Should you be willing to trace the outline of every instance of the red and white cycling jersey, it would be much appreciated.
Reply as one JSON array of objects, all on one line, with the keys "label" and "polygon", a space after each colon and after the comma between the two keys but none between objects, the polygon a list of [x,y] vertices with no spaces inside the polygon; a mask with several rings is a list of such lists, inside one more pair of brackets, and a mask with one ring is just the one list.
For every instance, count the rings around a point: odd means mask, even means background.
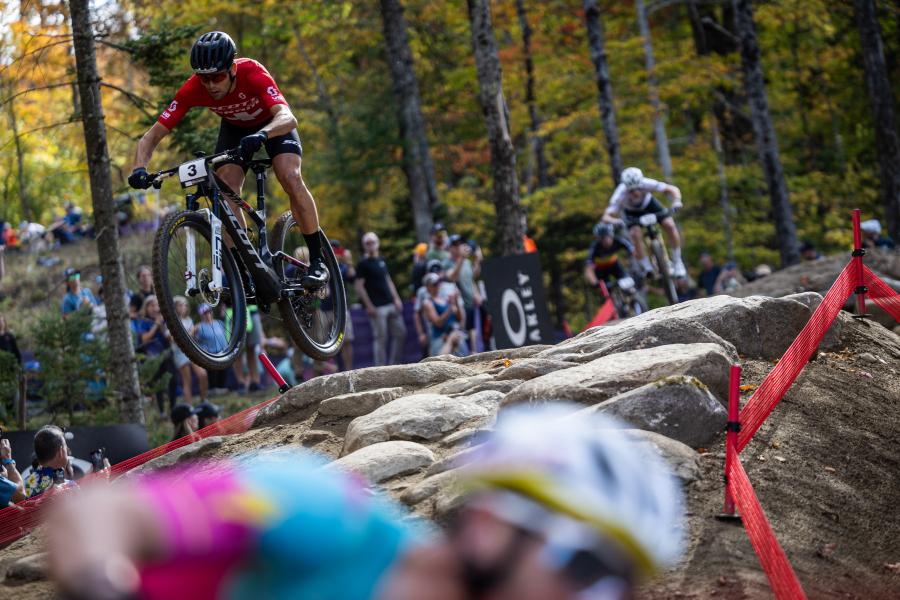
[{"label": "red and white cycling jersey", "polygon": [[278,104],[288,105],[274,80],[264,66],[254,60],[246,58],[239,58],[234,61],[237,67],[235,89],[220,100],[214,100],[205,89],[197,75],[192,75],[178,91],[167,109],[162,112],[157,121],[171,131],[192,107],[206,107],[227,121],[237,126],[249,128],[261,125],[271,118],[271,108]]}]

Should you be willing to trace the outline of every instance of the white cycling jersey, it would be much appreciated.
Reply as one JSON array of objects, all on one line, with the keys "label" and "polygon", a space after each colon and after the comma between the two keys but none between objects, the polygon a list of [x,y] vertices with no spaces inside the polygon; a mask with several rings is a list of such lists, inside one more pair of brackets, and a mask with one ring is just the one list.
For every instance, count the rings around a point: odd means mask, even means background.
[{"label": "white cycling jersey", "polygon": [[609,201],[609,205],[604,213],[608,215],[619,214],[624,210],[635,211],[644,210],[651,200],[653,192],[664,192],[667,187],[667,183],[644,177],[642,180],[641,185],[633,190],[635,193],[630,193],[624,184],[620,183],[615,189]]}]

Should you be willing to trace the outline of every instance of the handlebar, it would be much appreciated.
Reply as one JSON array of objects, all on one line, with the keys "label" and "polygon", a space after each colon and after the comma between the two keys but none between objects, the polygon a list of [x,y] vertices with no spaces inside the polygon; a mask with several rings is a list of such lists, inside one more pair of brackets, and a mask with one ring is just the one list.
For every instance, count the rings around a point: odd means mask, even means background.
[{"label": "handlebar", "polygon": [[[255,163],[266,163],[271,166],[271,159],[255,160],[244,161],[240,152],[240,147],[227,150],[211,155],[197,157],[205,159],[206,164],[213,166],[231,160],[237,160],[243,162],[249,166]],[[163,170],[147,174],[151,179],[151,184],[154,189],[160,189],[162,185],[163,180],[177,174],[181,165],[180,164],[172,168]]]}]

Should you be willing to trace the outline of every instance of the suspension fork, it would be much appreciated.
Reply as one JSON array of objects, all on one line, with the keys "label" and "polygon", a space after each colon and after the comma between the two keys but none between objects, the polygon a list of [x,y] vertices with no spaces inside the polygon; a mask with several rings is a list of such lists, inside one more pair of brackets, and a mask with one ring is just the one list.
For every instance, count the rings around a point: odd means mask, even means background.
[{"label": "suspension fork", "polygon": [[[215,292],[220,292],[223,288],[222,282],[223,278],[222,271],[222,222],[208,207],[197,211],[205,215],[211,227],[211,240],[212,254],[211,258],[212,270],[212,280],[208,285],[208,291]],[[186,287],[186,296],[194,296],[197,291],[201,291],[198,275],[196,256],[196,234],[192,229],[186,228],[186,249],[187,261],[185,273]]]}]

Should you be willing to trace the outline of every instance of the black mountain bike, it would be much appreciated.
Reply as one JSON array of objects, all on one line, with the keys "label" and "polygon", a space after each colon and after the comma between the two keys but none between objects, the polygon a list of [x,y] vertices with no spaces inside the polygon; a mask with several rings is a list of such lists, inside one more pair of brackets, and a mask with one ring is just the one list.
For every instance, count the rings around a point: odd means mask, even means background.
[{"label": "black mountain bike", "polygon": [[[212,155],[199,157],[173,168],[150,174],[154,187],[159,188],[165,178],[177,175],[183,188],[197,187],[195,193],[186,193],[186,210],[175,212],[165,219],[156,233],[153,251],[153,280],[162,315],[175,342],[192,361],[205,368],[219,370],[231,366],[243,348],[249,321],[248,303],[256,304],[262,312],[269,314],[273,304],[277,307],[285,327],[295,344],[310,357],[323,360],[335,355],[342,345],[347,312],[344,286],[338,263],[324,232],[319,230],[323,258],[329,273],[328,283],[314,288],[301,285],[301,279],[309,270],[309,253],[298,225],[289,210],[277,219],[270,241],[267,235],[264,190],[267,171],[272,166],[271,159],[243,161],[256,176],[257,206],[255,210],[228,187],[214,172],[215,165],[240,157],[239,148]],[[242,228],[226,197],[246,213],[256,230]],[[223,245],[222,225],[231,241],[231,248]],[[209,208],[200,208],[200,200],[205,198]]]},{"label": "black mountain bike", "polygon": [[669,305],[677,304],[678,299],[668,254],[662,237],[657,226],[661,216],[653,212],[641,215],[638,219],[638,223],[644,230],[645,238],[649,240],[649,245],[645,243],[645,248],[649,247],[650,253],[650,259]]}]

